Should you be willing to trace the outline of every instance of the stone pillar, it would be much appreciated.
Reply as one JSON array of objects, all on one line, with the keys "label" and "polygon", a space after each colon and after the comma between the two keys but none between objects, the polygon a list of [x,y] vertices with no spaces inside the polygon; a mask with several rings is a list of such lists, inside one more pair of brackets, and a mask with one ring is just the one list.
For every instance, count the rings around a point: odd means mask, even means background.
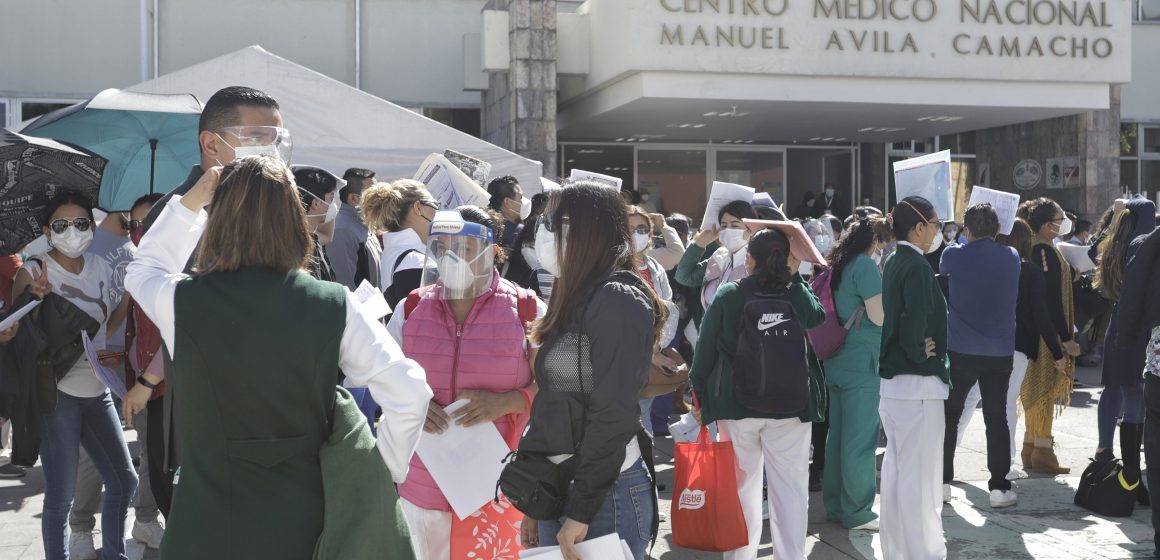
[{"label": "stone pillar", "polygon": [[557,57],[557,0],[500,0],[495,7],[506,7],[509,13],[510,64],[507,72],[492,73],[489,77],[489,89],[482,94],[483,120],[483,138],[492,143],[542,163],[544,176],[552,178],[558,175],[556,129],[557,87],[556,61]]},{"label": "stone pillar", "polygon": [[1120,110],[1120,85],[1110,87],[1110,102],[1108,110],[1096,111],[1083,114],[1078,117],[1080,122],[1079,128],[1081,152],[1081,163],[1084,176],[1085,194],[1082,204],[1084,213],[1091,218],[1098,218],[1113,202],[1120,194],[1120,135],[1121,131]]}]

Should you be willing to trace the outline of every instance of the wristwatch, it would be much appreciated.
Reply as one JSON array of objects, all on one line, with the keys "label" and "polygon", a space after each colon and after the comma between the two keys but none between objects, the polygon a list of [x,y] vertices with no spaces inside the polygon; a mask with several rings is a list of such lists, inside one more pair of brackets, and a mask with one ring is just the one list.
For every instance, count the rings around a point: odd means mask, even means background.
[{"label": "wristwatch", "polygon": [[137,383],[146,387],[152,390],[156,390],[158,387],[158,385],[150,382],[141,374],[137,379]]}]

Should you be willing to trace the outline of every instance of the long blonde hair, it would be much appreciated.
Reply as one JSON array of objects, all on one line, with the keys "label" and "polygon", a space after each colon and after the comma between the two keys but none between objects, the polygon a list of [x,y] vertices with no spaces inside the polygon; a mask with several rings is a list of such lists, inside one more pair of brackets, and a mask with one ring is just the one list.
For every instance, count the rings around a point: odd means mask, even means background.
[{"label": "long blonde hair", "polygon": [[199,245],[195,268],[198,273],[231,272],[250,266],[262,266],[284,273],[303,269],[312,255],[313,243],[306,217],[289,168],[281,160],[267,156],[253,156],[234,161],[221,171],[224,179],[215,191],[206,228]]},{"label": "long blonde hair", "polygon": [[424,203],[438,206],[437,202],[431,195],[424,184],[418,181],[407,179],[400,179],[391,183],[377,182],[362,193],[360,211],[363,221],[368,227],[396,232],[405,228],[404,224],[407,214],[415,203]]}]

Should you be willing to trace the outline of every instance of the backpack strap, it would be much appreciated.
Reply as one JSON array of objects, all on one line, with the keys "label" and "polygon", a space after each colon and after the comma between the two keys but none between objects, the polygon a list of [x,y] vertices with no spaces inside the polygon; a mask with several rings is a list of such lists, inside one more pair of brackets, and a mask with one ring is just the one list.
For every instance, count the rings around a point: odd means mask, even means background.
[{"label": "backpack strap", "polygon": [[399,267],[407,256],[418,251],[417,249],[409,249],[400,254],[393,266],[392,271],[391,270],[392,275],[398,272]]},{"label": "backpack strap", "polygon": [[404,319],[408,318],[417,306],[421,298],[420,289],[416,289],[411,291],[406,298],[404,304]]},{"label": "backpack strap", "polygon": [[518,298],[517,305],[518,315],[521,321],[526,324],[533,322],[537,319],[538,311],[537,303],[538,299],[532,291],[521,287],[517,287],[517,292]]}]

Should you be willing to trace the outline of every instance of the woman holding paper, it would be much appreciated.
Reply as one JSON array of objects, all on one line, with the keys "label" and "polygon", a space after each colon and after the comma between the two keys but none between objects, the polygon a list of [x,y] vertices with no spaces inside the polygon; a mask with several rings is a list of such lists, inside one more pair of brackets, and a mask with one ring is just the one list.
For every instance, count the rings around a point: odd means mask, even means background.
[{"label": "woman holding paper", "polygon": [[561,517],[524,522],[524,546],[551,546],[559,544],[566,559],[576,559],[575,543],[614,533],[626,541],[636,560],[642,559],[657,527],[655,481],[651,474],[652,445],[641,425],[638,396],[648,381],[650,364],[668,311],[653,289],[637,275],[625,203],[617,191],[590,181],[578,181],[552,193],[536,239],[539,261],[558,277],[546,315],[534,324],[530,338],[541,345],[534,367],[539,391],[533,406],[530,427],[519,443],[519,456],[506,469],[519,469],[517,463],[548,465],[567,489]]},{"label": "woman holding paper", "polygon": [[361,217],[369,228],[385,232],[382,237],[383,247],[381,262],[381,288],[392,309],[412,291],[419,287],[424,269],[424,259],[429,228],[439,204],[422,183],[407,179],[401,179],[389,184],[377,183],[363,192],[360,207]]},{"label": "woman holding paper", "polygon": [[[757,558],[762,529],[763,474],[768,481],[769,520],[775,558],[804,559],[808,510],[809,453],[813,422],[823,420],[826,399],[822,369],[803,332],[824,322],[825,312],[806,281],[797,273],[804,248],[811,242],[796,222],[746,221],[757,233],[752,236],[746,254],[745,268],[751,273],[737,284],[724,285],[706,311],[690,377],[701,406],[700,421],[704,424],[716,422],[723,439],[731,440],[739,469],[738,490],[749,537],[748,545],[725,553],[724,560],[751,560]],[[801,328],[796,330],[798,354],[770,355],[774,365],[796,360],[809,377],[802,408],[785,413],[757,411],[738,404],[735,394],[735,363],[745,310],[757,294],[769,294],[793,311],[788,320],[796,320]],[[755,327],[768,333],[778,322],[762,327],[759,321]],[[770,376],[774,373],[764,370],[753,375]],[[794,347],[792,340],[780,348]],[[816,254],[812,260],[825,262]]]},{"label": "woman holding paper", "polygon": [[[688,247],[676,270],[676,280],[683,285],[701,290],[700,296],[702,308],[707,308],[722,285],[740,280],[748,275],[745,265],[746,254],[744,250],[752,233],[746,227],[743,220],[757,218],[751,203],[746,201],[733,201],[721,208],[718,214],[718,228],[701,230],[694,238],[693,244]],[[707,248],[714,242],[721,244],[719,248],[706,258]]]},{"label": "woman holding paper", "polygon": [[[323,530],[325,494],[322,487],[350,482],[323,478],[321,449],[331,438],[336,399],[335,381],[340,368],[353,385],[366,386],[383,411],[376,446],[387,468],[373,473],[402,484],[421,431],[431,393],[417,364],[405,358],[382,326],[343,285],[315,280],[304,270],[313,251],[309,227],[288,167],[277,158],[258,156],[239,159],[224,168],[210,168],[184,196],[173,196],[142,241],[125,277],[126,289],[157,326],[174,363],[165,380],[180,404],[175,408],[181,463],[160,556],[167,559],[244,558],[310,559]],[[409,543],[397,535],[390,482],[368,477],[357,482],[375,490],[367,498],[386,506],[370,518],[389,525],[371,528],[409,553]],[[336,515],[346,523],[326,527],[328,532],[369,530],[358,523],[364,518],[333,510],[325,512],[328,521]],[[181,272],[196,247],[196,277]],[[203,210],[212,202],[212,216]]]},{"label": "woman holding paper", "polygon": [[[543,314],[544,305],[529,291],[501,278],[494,264],[501,250],[493,235],[499,224],[494,216],[475,206],[462,206],[457,211],[437,213],[432,225],[426,254],[437,266],[426,271],[420,292],[410,296],[392,316],[387,328],[407,356],[422,366],[435,397],[429,405],[424,431],[435,435],[446,431],[452,424],[467,427],[491,421],[510,447],[514,448],[527,423],[535,388],[531,365],[535,355],[526,338],[526,324]],[[412,459],[409,474],[399,490],[417,558],[433,560],[467,559],[465,552],[453,545],[454,527],[468,524],[474,520],[460,521],[434,478],[417,453]],[[513,524],[493,523],[502,539]],[[463,399],[469,403],[449,414],[443,409]],[[517,539],[515,531],[505,536]],[[495,507],[483,512],[492,515]]]},{"label": "woman holding paper", "polygon": [[[40,455],[45,477],[44,509],[41,523],[45,554],[48,559],[64,559],[67,553],[68,519],[74,497],[80,449],[82,445],[95,465],[105,486],[101,518],[104,550],[108,558],[125,554],[124,534],[127,511],[138,483],[110,392],[95,375],[94,370],[83,356],[63,376],[56,379],[53,393],[40,395],[41,428]],[[104,260],[86,252],[92,241],[95,225],[92,202],[80,194],[67,192],[54,197],[45,208],[42,231],[48,237],[52,250],[26,262],[16,275],[13,294],[28,294],[40,300],[53,293],[100,324],[92,338],[94,348],[103,351],[107,332],[118,328],[124,320],[128,298],[117,302],[111,292],[113,272]],[[27,296],[17,296],[17,304],[28,300]],[[79,342],[80,334],[71,334],[72,338]],[[50,347],[61,345],[50,340]]]},{"label": "woman holding paper", "polygon": [[1066,404],[1071,396],[1075,373],[1075,359],[1080,353],[1080,348],[1074,340],[1073,277],[1072,270],[1054,244],[1054,240],[1059,237],[1066,218],[1058,204],[1046,197],[1023,202],[1018,213],[1036,234],[1032,249],[1031,262],[1043,270],[1048,308],[1057,339],[1067,358],[1065,368],[1059,369],[1045,342],[1041,340],[1037,359],[1029,363],[1022,387],[1020,398],[1025,411],[1026,425],[1025,439],[1021,454],[1025,470],[1054,474],[1070,473],[1070,467],[1060,465],[1053,449],[1052,427],[1056,405]]},{"label": "woman holding paper", "polygon": [[[1098,444],[1096,460],[1112,458],[1112,437],[1115,432],[1117,419],[1122,415],[1120,426],[1120,444],[1125,478],[1130,485],[1140,480],[1140,449],[1142,441],[1145,410],[1143,395],[1143,377],[1148,333],[1140,333],[1127,348],[1116,347],[1119,304],[1124,270],[1135,255],[1138,245],[1134,240],[1156,230],[1155,204],[1149,200],[1141,198],[1128,201],[1125,209],[1115,215],[1108,234],[1099,245],[1099,266],[1093,285],[1106,298],[1114,303],[1111,319],[1104,340],[1102,382],[1104,386],[1098,405]],[[1142,485],[1140,494],[1146,494],[1146,488]]]},{"label": "woman holding paper", "polygon": [[924,256],[938,247],[943,239],[934,206],[923,197],[911,196],[900,201],[887,218],[898,244],[896,251],[886,260],[882,281],[883,320],[879,372],[881,379],[879,412],[887,440],[887,447],[881,470],[880,534],[883,556],[890,559],[919,560],[945,559],[947,555],[941,517],[943,501],[943,441],[945,421],[944,402],[949,397],[950,379],[947,352],[948,328],[947,305],[932,269]]}]

